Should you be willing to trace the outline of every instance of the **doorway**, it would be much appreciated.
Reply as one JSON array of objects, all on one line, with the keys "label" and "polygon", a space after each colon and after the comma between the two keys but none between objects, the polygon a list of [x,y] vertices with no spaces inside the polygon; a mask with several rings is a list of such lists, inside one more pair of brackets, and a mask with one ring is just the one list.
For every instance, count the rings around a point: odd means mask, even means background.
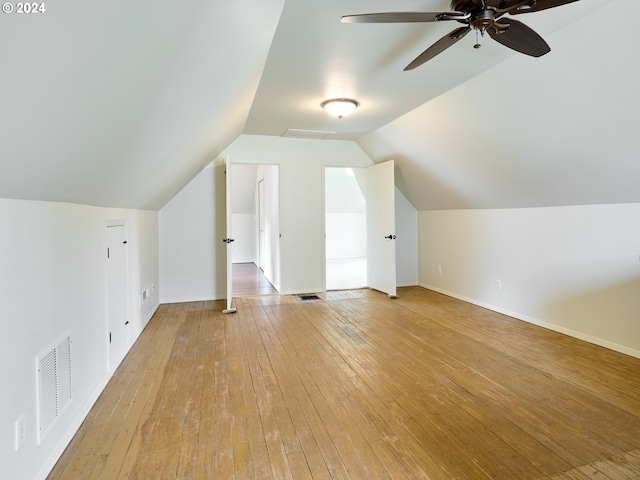
[{"label": "doorway", "polygon": [[279,167],[275,165],[233,163],[231,167],[233,172],[231,181],[232,199],[232,225],[234,244],[232,255],[232,289],[235,296],[277,294],[280,289],[279,192]]},{"label": "doorway", "polygon": [[367,286],[367,229],[365,193],[366,189],[366,168],[325,167],[325,290],[338,290],[362,288]]}]

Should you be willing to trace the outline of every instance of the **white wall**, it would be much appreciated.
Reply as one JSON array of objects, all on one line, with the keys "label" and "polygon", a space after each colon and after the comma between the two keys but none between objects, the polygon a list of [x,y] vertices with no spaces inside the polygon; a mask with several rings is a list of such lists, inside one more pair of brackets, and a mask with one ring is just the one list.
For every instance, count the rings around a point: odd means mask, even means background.
[{"label": "white wall", "polygon": [[[282,294],[310,293],[322,291],[324,278],[323,171],[326,166],[365,167],[372,163],[355,142],[345,141],[291,139],[267,136],[242,135],[222,153],[234,163],[277,165],[279,173],[279,231],[281,279],[270,279]],[[226,298],[225,252],[221,239],[225,237],[224,224],[224,167],[211,165],[204,170],[159,212],[161,287],[160,298],[163,303]],[[398,283],[403,286],[416,284],[417,249],[415,245],[416,224],[411,225],[411,217],[416,218],[416,211],[402,196],[397,203],[406,213],[399,216],[403,239],[399,243],[400,247]]]},{"label": "white wall", "polygon": [[[0,421],[0,478],[15,479],[44,479],[76,431],[112,374],[108,369],[108,346],[106,228],[108,221],[116,219],[126,221],[128,236],[128,308],[132,339],[138,336],[158,306],[158,273],[157,212],[113,209],[58,203],[0,199],[0,302],[4,334],[0,338],[0,383],[3,387]],[[39,354],[62,336],[70,333],[72,340],[72,366],[73,400],[48,433],[41,445],[37,445],[36,359]],[[21,414],[26,417],[26,442],[14,452],[14,423]],[[141,291],[150,289],[150,296],[142,304]]]},{"label": "white wall", "polygon": [[[640,204],[605,205],[497,210],[424,211],[419,213],[419,278],[422,285],[518,318],[556,330],[640,358]],[[496,279],[501,281],[501,290],[496,290]],[[438,276],[438,265],[443,271]]]},{"label": "white wall", "polygon": [[367,256],[366,203],[365,195],[366,183],[366,169],[339,168],[329,167],[324,169],[325,185],[324,199],[325,209],[325,246],[327,259],[355,258]]},{"label": "white wall", "polygon": [[[288,139],[277,137],[243,135],[225,151],[235,161],[272,164],[280,164],[280,219],[282,267],[282,293],[302,293],[323,291],[324,256],[323,226],[323,170],[325,166],[365,167],[373,164],[355,142]],[[412,265],[408,274],[400,274],[398,281],[402,284],[415,284],[417,280],[416,267],[418,255],[414,255],[412,260],[402,259],[402,266]],[[405,253],[416,252],[416,248],[410,247]],[[417,229],[414,223],[413,238]]]},{"label": "white wall", "polygon": [[232,189],[231,194],[232,208],[232,235],[234,239],[232,253],[232,263],[256,262],[256,253],[255,230],[256,226],[255,205],[257,173],[258,169],[257,165],[243,165],[233,164],[232,169]]},{"label": "white wall", "polygon": [[226,247],[222,240],[226,237],[225,222],[225,182],[224,165],[219,162],[210,164],[201,172],[159,212],[160,290],[160,299],[162,303],[183,302],[226,298]]},{"label": "white wall", "polygon": [[223,153],[230,156],[233,162],[279,165],[280,195],[280,217],[281,287],[280,292],[284,294],[317,292],[323,290],[324,267],[323,262],[323,217],[322,192],[323,188],[322,171],[326,165],[341,166],[367,166],[372,163],[354,142],[342,141],[289,139],[278,137],[242,135]]},{"label": "white wall", "polygon": [[255,254],[255,215],[252,213],[236,213],[232,215],[232,228],[234,241],[232,259],[233,263],[253,263],[256,261]]},{"label": "white wall", "polygon": [[326,259],[333,259],[366,257],[367,253],[366,218],[366,212],[353,212],[337,213],[327,212],[325,217],[326,229]]}]

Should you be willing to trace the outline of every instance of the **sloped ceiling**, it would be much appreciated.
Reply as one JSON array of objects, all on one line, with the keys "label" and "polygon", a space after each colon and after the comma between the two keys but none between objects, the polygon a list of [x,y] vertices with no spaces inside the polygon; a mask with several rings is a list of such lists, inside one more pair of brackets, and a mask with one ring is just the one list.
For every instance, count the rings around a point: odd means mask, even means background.
[{"label": "sloped ceiling", "polygon": [[0,197],[72,202],[93,205],[150,209],[159,208],[242,132],[283,5],[284,0],[253,0],[176,2],[171,0],[101,1],[57,0],[45,3],[46,12],[35,14],[0,14]]},{"label": "sloped ceiling", "polygon": [[550,54],[538,59],[515,56],[357,141],[375,162],[393,158],[397,161],[399,186],[418,210],[438,209],[501,208],[640,202],[640,157],[637,150],[640,72],[635,25],[632,16],[619,15],[638,7],[633,0],[605,2],[599,9],[567,26],[549,38],[554,47]]},{"label": "sloped ceiling", "polygon": [[[404,72],[403,68],[431,44],[460,25],[456,22],[387,24],[341,24],[340,19],[342,15],[373,12],[427,10],[450,11],[450,0],[325,0],[320,2],[288,0],[285,5],[244,132],[250,134],[282,136],[288,129],[316,130],[334,133],[332,139],[356,140],[514,55],[513,51],[486,37],[480,50],[474,50],[475,37],[470,35],[443,54],[414,71]],[[597,0],[582,0],[568,5],[518,17],[545,37],[584,15],[601,3]],[[340,120],[328,116],[319,106],[323,100],[343,97],[354,98],[362,104],[353,114]]]},{"label": "sloped ceiling", "polygon": [[540,59],[515,56],[359,140],[359,144],[376,163],[391,158],[397,161],[400,187],[418,210],[438,209],[501,208],[640,202],[640,157],[637,150],[640,72],[634,19],[619,14],[637,8],[633,0],[612,1],[549,37],[555,50]]},{"label": "sloped ceiling", "polygon": [[[99,206],[159,209],[192,178],[242,133],[280,136],[288,129],[335,131],[331,138],[356,141],[375,162],[395,157],[402,191],[418,209],[500,207],[638,201],[633,182],[637,175],[632,146],[638,79],[631,0],[583,0],[520,18],[550,41],[552,53],[540,59],[525,58],[489,40],[477,51],[471,34],[435,60],[409,73],[402,68],[430,44],[457,25],[343,25],[338,20],[344,14],[400,10],[449,10],[447,0],[324,0],[236,0],[232,2],[110,1],[54,0],[42,14],[1,14],[0,24],[0,197],[73,202]],[[318,106],[323,99],[351,96],[362,102],[354,114],[341,120],[330,118]]]}]

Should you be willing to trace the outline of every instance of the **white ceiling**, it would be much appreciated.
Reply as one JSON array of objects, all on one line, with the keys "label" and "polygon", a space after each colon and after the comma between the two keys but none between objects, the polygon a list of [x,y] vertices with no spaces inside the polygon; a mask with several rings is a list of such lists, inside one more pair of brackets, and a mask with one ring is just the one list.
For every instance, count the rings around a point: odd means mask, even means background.
[{"label": "white ceiling", "polygon": [[[460,25],[456,22],[443,22],[435,24],[342,24],[340,16],[358,13],[425,10],[448,11],[450,2],[446,0],[417,1],[413,0],[330,0],[317,2],[307,1],[286,1],[244,132],[249,134],[282,135],[289,129],[316,130],[336,132],[331,138],[356,140],[512,56],[514,52],[488,38],[482,39],[483,48],[474,50],[475,38],[471,34],[438,57],[413,71],[403,72],[404,67],[430,45]],[[599,2],[585,0],[569,5],[518,17],[545,37],[593,9]],[[318,105],[324,100],[342,97],[354,98],[362,104],[352,115],[339,120],[329,117]]]},{"label": "white ceiling", "polygon": [[[1,14],[0,24],[0,197],[71,202],[103,206],[159,209],[193,177],[242,133],[281,136],[289,129],[335,131],[331,138],[356,140],[374,161],[397,158],[405,193],[418,209],[629,201],[629,195],[591,197],[577,186],[577,194],[546,199],[533,187],[523,197],[512,180],[528,171],[541,182],[558,173],[557,166],[534,162],[548,153],[540,146],[546,140],[518,127],[518,118],[527,123],[538,114],[530,101],[519,111],[520,94],[529,95],[510,82],[565,82],[556,75],[573,59],[590,78],[570,77],[596,86],[581,91],[599,95],[598,82],[615,90],[613,78],[603,83],[600,70],[590,71],[584,65],[608,63],[612,69],[637,64],[633,37],[624,45],[630,58],[609,59],[621,44],[616,27],[621,24],[624,41],[634,32],[633,15],[619,15],[632,7],[632,0],[608,1],[609,24],[590,21],[588,31],[578,25],[603,6],[600,0],[583,0],[561,7],[517,17],[547,38],[553,51],[539,60],[518,55],[487,38],[479,51],[471,34],[437,58],[410,73],[401,70],[430,44],[456,27],[455,23],[388,25],[340,24],[343,14],[401,10],[448,10],[448,1],[430,0],[235,0],[231,2],[113,1],[109,2],[57,0],[46,3],[46,13],[29,15]],[[360,109],[340,121],[330,117],[318,106],[323,99],[348,96],[361,101]],[[486,179],[462,160],[480,151],[486,164]],[[637,103],[636,88],[624,83],[621,88],[608,94]],[[485,113],[496,130],[510,134],[502,141],[494,129],[490,143],[481,138],[489,132],[480,127]],[[522,171],[515,162],[499,183],[495,178],[497,163],[521,159]],[[526,151],[507,138],[537,140]],[[615,151],[616,158],[628,159],[627,144]],[[575,24],[582,37],[562,34]],[[598,148],[582,149],[604,154],[600,142]],[[590,184],[596,184],[600,170],[596,169]],[[538,91],[536,99],[546,101],[544,91]],[[421,125],[433,125],[432,132],[421,130]],[[534,73],[525,78],[512,70]],[[454,99],[465,99],[467,109]],[[570,151],[573,160],[583,154]],[[570,93],[573,85],[562,85]]]},{"label": "white ceiling", "polygon": [[549,37],[552,52],[538,59],[517,55],[358,140],[359,144],[375,163],[392,158],[397,162],[396,183],[418,210],[537,207],[640,202],[640,162],[636,142],[640,122],[636,113],[640,110],[640,66],[633,18],[620,16],[638,6],[634,0],[619,0],[607,3],[584,0],[575,4],[592,8],[598,2],[601,8],[581,17]]},{"label": "white ceiling", "polygon": [[0,164],[0,197],[60,201],[114,207],[159,208],[242,132],[279,17],[284,0],[235,0],[231,2],[176,2],[172,0],[82,0],[57,0],[45,3],[46,13],[25,15],[0,14]]}]

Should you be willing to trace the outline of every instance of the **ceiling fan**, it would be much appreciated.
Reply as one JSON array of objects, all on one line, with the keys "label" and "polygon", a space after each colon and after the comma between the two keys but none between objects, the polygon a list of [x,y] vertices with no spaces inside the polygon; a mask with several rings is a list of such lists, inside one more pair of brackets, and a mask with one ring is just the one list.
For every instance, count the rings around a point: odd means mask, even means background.
[{"label": "ceiling fan", "polygon": [[[496,41],[507,47],[524,54],[536,57],[544,55],[550,51],[550,47],[542,37],[523,23],[513,19],[501,19],[506,14],[515,15],[535,12],[574,2],[579,0],[451,0],[451,11],[429,12],[393,12],[346,15],[341,18],[342,23],[394,23],[456,21],[465,25],[453,30],[428,48],[403,69],[405,71],[412,70],[433,58],[460,40],[472,30],[483,37],[486,32]],[[474,48],[479,48],[480,44],[476,41]]]}]

